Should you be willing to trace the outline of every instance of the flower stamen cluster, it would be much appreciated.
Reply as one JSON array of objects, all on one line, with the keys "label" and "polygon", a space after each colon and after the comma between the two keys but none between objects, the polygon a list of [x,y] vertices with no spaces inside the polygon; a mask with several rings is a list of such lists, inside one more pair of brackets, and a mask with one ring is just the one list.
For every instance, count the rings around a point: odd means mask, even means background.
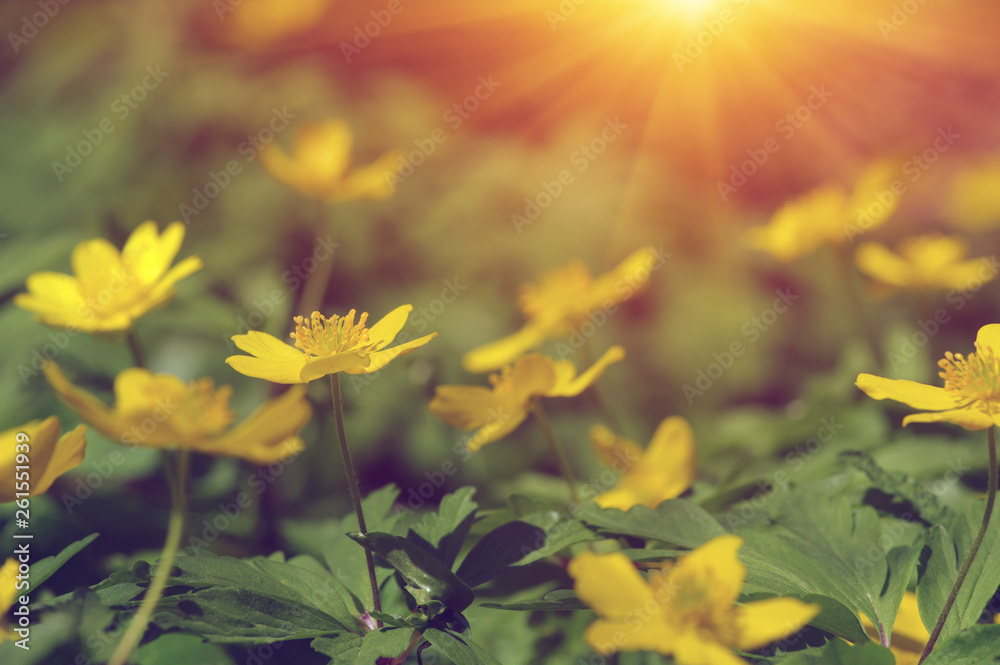
[{"label": "flower stamen cluster", "polygon": [[965,357],[962,353],[954,354],[950,351],[945,353],[945,358],[937,362],[942,371],[938,375],[945,380],[944,388],[953,394],[958,404],[973,404],[987,413],[1000,412],[1000,361],[990,347],[977,345],[977,351]]},{"label": "flower stamen cluster", "polygon": [[289,336],[295,340],[294,346],[305,352],[306,356],[330,356],[338,353],[353,352],[369,352],[375,350],[375,345],[370,339],[369,330],[366,326],[368,313],[363,311],[356,324],[354,320],[357,310],[351,309],[345,317],[334,315],[328,318],[315,310],[307,321],[302,315],[293,318],[296,328]]}]

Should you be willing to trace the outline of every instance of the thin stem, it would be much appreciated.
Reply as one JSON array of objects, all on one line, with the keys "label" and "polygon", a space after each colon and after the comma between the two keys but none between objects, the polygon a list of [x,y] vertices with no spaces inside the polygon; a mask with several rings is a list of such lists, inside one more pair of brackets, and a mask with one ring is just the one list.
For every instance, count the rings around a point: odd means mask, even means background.
[{"label": "thin stem", "polygon": [[567,458],[557,439],[538,397],[532,397],[531,403],[538,422],[556,458],[562,474],[569,487],[572,502],[578,506],[580,502],[575,479]]},{"label": "thin stem", "polygon": [[127,342],[133,357],[133,362],[136,367],[142,368],[146,368],[147,366],[146,358],[141,345],[133,329],[130,329],[126,336]]},{"label": "thin stem", "polygon": [[[333,406],[343,460],[349,489],[356,513],[361,534],[366,534],[367,530],[362,509],[358,477],[354,467],[346,437],[343,420],[343,408],[340,382],[338,373],[332,373],[330,378]],[[372,553],[369,549],[364,548],[373,597],[373,611],[381,612],[381,601]],[[377,626],[381,628],[382,622],[377,620]]]},{"label": "thin stem", "polygon": [[979,530],[948,597],[940,615],[918,661],[918,665],[924,661],[934,647],[946,622],[947,618],[987,531],[994,505],[997,492],[998,474],[997,454],[994,427],[989,427],[988,435],[989,472],[987,501],[982,522]]},{"label": "thin stem", "polygon": [[857,321],[861,328],[877,367],[880,368],[885,366],[878,335],[872,322],[859,291],[849,252],[845,249],[838,247],[833,250],[842,275]]},{"label": "thin stem", "polygon": [[123,665],[143,636],[157,604],[161,597],[176,558],[183,535],[186,516],[186,481],[188,473],[189,450],[180,450],[177,455],[176,464],[176,474],[168,474],[172,506],[170,516],[166,541],[154,575],[141,604],[124,635],[110,658],[109,665]]}]

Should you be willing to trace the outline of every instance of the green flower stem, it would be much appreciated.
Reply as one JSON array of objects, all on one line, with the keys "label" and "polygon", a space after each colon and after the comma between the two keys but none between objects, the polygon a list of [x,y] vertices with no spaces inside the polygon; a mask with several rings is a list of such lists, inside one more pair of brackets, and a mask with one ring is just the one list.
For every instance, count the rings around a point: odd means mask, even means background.
[{"label": "green flower stem", "polygon": [[[341,450],[351,498],[355,508],[359,525],[359,531],[363,534],[367,533],[362,507],[357,473],[354,467],[346,437],[343,419],[343,407],[339,373],[332,373],[330,377],[333,404]],[[372,593],[374,611],[381,612],[381,601],[372,553],[369,549],[365,548],[365,552]],[[377,621],[377,626],[381,627],[383,622]]]},{"label": "green flower stem", "polygon": [[998,475],[997,453],[994,427],[989,427],[988,435],[989,472],[987,501],[982,522],[979,530],[947,599],[940,615],[918,661],[918,665],[923,662],[933,649],[945,624],[951,609],[983,540],[989,524],[997,493]]},{"label": "green flower stem", "polygon": [[841,271],[843,281],[853,308],[855,312],[855,316],[866,340],[876,366],[881,369],[884,365],[884,361],[879,338],[864,303],[856,280],[850,253],[846,249],[839,247],[834,249],[835,258]]},{"label": "green flower stem", "polygon": [[[109,665],[123,665],[143,636],[157,604],[161,597],[176,558],[183,535],[186,518],[187,503],[186,498],[186,484],[188,472],[189,451],[181,449],[177,452],[176,463],[176,473],[168,473],[172,505],[166,541],[154,575],[141,604],[124,635],[110,658]],[[165,455],[165,461],[168,469],[172,460]]]},{"label": "green flower stem", "polygon": [[141,345],[133,329],[130,328],[126,336],[127,342],[133,357],[134,366],[141,368],[147,368],[146,358]]},{"label": "green flower stem", "polygon": [[532,408],[539,424],[556,458],[562,474],[568,485],[573,504],[579,505],[580,501],[574,476],[564,451],[560,444],[542,407],[540,399],[536,396],[531,398]]}]

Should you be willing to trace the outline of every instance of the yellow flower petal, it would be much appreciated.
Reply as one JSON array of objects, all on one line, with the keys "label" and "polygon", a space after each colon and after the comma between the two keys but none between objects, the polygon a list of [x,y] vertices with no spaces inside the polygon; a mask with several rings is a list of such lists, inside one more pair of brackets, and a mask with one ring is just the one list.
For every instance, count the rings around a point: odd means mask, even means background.
[{"label": "yellow flower petal", "polygon": [[387,199],[394,193],[393,178],[399,171],[402,152],[394,150],[383,155],[375,162],[367,166],[358,168],[344,179],[332,199],[336,201],[342,201],[362,199]]},{"label": "yellow flower petal", "polygon": [[624,512],[637,505],[646,505],[644,497],[640,496],[632,485],[620,482],[618,486],[594,497],[594,501],[603,508],[616,508]]},{"label": "yellow flower petal", "polygon": [[576,556],[568,565],[568,573],[574,580],[574,588],[578,597],[605,619],[621,620],[644,611],[646,616],[660,615],[661,609],[652,589],[642,578],[631,561],[622,553],[597,554],[585,551]]},{"label": "yellow flower petal", "polygon": [[375,349],[380,350],[393,341],[406,322],[410,313],[412,312],[412,305],[406,304],[394,309],[369,328],[369,341],[375,344]]},{"label": "yellow flower petal", "polygon": [[674,649],[675,659],[678,665],[747,665],[746,661],[734,654],[730,648],[714,641],[708,636],[687,630],[677,638]]},{"label": "yellow flower petal", "polygon": [[444,385],[437,387],[435,396],[427,407],[434,415],[454,427],[465,429],[472,429],[481,427],[494,418],[505,407],[509,406],[511,401],[508,395],[499,395],[486,387],[476,386]]},{"label": "yellow flower petal", "polygon": [[[610,348],[587,370],[575,378],[568,377],[565,373],[559,377],[560,381],[544,394],[550,397],[558,396],[565,397],[570,397],[578,395],[595,382],[609,365],[625,358],[625,352],[623,348],[617,345]],[[570,361],[557,361],[563,363]]]},{"label": "yellow flower petal", "polygon": [[478,450],[484,445],[502,439],[516,429],[527,418],[527,411],[521,410],[505,411],[501,408],[494,416],[479,429],[466,442],[468,449],[473,452]]},{"label": "yellow flower petal", "polygon": [[264,403],[244,421],[226,433],[196,448],[201,452],[214,455],[240,457],[260,466],[269,465],[296,455],[304,448],[302,441],[292,433],[299,431],[308,421],[312,414],[304,386],[294,386],[283,394]]},{"label": "yellow flower petal", "polygon": [[647,285],[653,270],[661,259],[658,251],[649,245],[633,252],[612,270],[595,279],[591,290],[588,294],[584,307],[587,311],[602,308],[607,309],[632,297]]},{"label": "yellow flower petal", "polygon": [[991,416],[981,411],[969,408],[913,414],[905,417],[903,421],[904,426],[914,422],[924,423],[941,422],[947,422],[958,425],[969,430],[978,430],[987,429],[996,424],[1000,424],[1000,414]]},{"label": "yellow flower petal", "polygon": [[942,410],[955,408],[956,403],[952,394],[942,388],[919,383],[913,381],[897,379],[889,379],[863,373],[857,377],[856,385],[870,397],[880,400],[888,398],[906,404],[911,407],[923,410]]},{"label": "yellow flower petal", "polygon": [[860,245],[855,254],[855,261],[859,269],[869,276],[891,286],[903,287],[909,283],[911,276],[911,267],[905,260],[880,243],[867,242]]},{"label": "yellow flower petal", "polygon": [[257,331],[250,331],[245,334],[233,336],[231,339],[238,348],[259,358],[269,358],[287,360],[298,360],[305,363],[305,354],[291,345],[285,343],[271,335]]},{"label": "yellow flower petal", "polygon": [[615,435],[610,429],[603,425],[593,425],[590,430],[590,436],[592,445],[600,460],[605,466],[610,467],[614,464],[618,466],[622,466],[626,469],[630,467],[643,456],[643,448],[633,441],[626,438]]},{"label": "yellow flower petal", "polygon": [[816,604],[810,604],[791,598],[774,598],[749,603],[735,608],[737,629],[739,635],[736,646],[743,650],[751,651],[793,634],[801,629],[819,613],[821,608]]},{"label": "yellow flower petal", "polygon": [[659,616],[647,619],[645,615],[636,614],[628,621],[600,619],[592,623],[585,631],[584,638],[587,643],[595,652],[606,655],[619,651],[647,650],[670,654],[675,648],[675,631]]},{"label": "yellow flower petal", "polygon": [[70,406],[83,421],[111,440],[121,442],[131,425],[121,420],[110,408],[89,392],[73,384],[69,381],[55,362],[50,361],[44,366],[43,371],[48,381],[60,399]]},{"label": "yellow flower petal", "polygon": [[435,332],[423,337],[396,346],[391,348],[371,353],[368,358],[370,362],[367,366],[355,367],[347,369],[346,372],[350,374],[366,374],[376,372],[383,368],[394,359],[402,355],[405,355],[426,344],[439,334]]},{"label": "yellow flower petal", "polygon": [[[8,610],[13,606],[14,602],[18,595],[18,591],[16,587],[17,582],[16,578],[19,566],[18,562],[15,558],[11,557],[6,560],[4,564],[0,569],[0,616],[5,616]],[[2,641],[3,633],[2,627],[0,627],[0,641]]]},{"label": "yellow flower petal", "polygon": [[681,559],[671,571],[671,579],[678,581],[685,580],[710,580],[710,586],[703,585],[711,594],[710,602],[713,606],[730,606],[736,601],[743,586],[746,574],[745,566],[740,562],[737,553],[744,541],[736,535],[724,535],[715,538],[694,550],[689,554]]},{"label": "yellow flower petal", "polygon": [[548,334],[547,330],[536,322],[529,322],[518,332],[491,343],[479,347],[467,353],[462,359],[462,363],[465,370],[472,373],[480,373],[494,370],[510,363],[526,352],[537,347],[547,338]]},{"label": "yellow flower petal", "polygon": [[264,379],[275,383],[288,384],[303,383],[302,374],[305,364],[305,357],[301,353],[298,358],[288,358],[270,359],[239,355],[228,357],[225,362],[238,372],[247,376]]},{"label": "yellow flower petal", "polygon": [[548,358],[539,354],[529,354],[516,361],[510,376],[511,392],[515,399],[521,402],[527,402],[532,396],[541,395],[547,395],[554,388],[557,377],[554,363]]},{"label": "yellow flower petal", "polygon": [[56,445],[51,458],[40,479],[32,485],[32,494],[41,494],[47,491],[58,477],[81,464],[85,456],[86,442],[86,426],[80,425],[63,435]]},{"label": "yellow flower petal", "polygon": [[[342,371],[346,371],[369,367],[371,363],[371,357],[350,353],[341,353],[328,356],[310,357],[305,363],[300,372],[300,382],[308,382],[317,378]],[[270,380],[277,382],[281,382],[274,379]]]},{"label": "yellow flower petal", "polygon": [[684,418],[673,416],[663,420],[655,432],[649,447],[639,464],[657,473],[660,498],[657,502],[678,496],[690,487],[695,477],[697,464],[697,456],[692,428]]},{"label": "yellow flower petal", "polygon": [[979,329],[976,340],[977,347],[991,347],[996,353],[1000,353],[1000,324],[987,324]]}]

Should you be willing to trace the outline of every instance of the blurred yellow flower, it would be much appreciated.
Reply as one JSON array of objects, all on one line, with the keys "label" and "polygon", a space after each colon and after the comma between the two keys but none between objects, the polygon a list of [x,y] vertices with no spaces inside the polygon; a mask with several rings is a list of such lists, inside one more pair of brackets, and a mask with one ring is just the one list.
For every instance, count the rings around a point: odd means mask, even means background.
[{"label": "blurred yellow flower", "polygon": [[855,258],[858,267],[862,272],[884,284],[894,287],[918,290],[965,290],[993,280],[997,275],[997,270],[988,258],[965,259],[969,245],[960,237],[945,237],[938,235],[926,235],[909,238],[900,244],[898,255],[881,244],[873,242],[864,243],[858,247]]},{"label": "blurred yellow flower", "polygon": [[990,162],[965,169],[957,174],[951,182],[948,196],[947,213],[952,222],[962,228],[970,230],[982,230],[1000,225],[1000,158]]},{"label": "blurred yellow flower", "polygon": [[170,268],[185,235],[185,225],[179,222],[172,223],[160,235],[155,222],[149,221],[137,226],[120,251],[105,239],[95,239],[78,243],[72,254],[73,275],[51,272],[34,273],[27,278],[27,292],[16,295],[13,302],[18,306],[35,313],[38,320],[51,326],[61,326],[98,334],[116,335],[128,331],[136,320],[150,310],[166,304],[174,294],[174,285],[181,279],[200,269],[203,263],[199,257],[191,256]]},{"label": "blurred yellow flower", "polygon": [[406,354],[427,343],[437,336],[436,332],[385,350],[395,338],[404,325],[412,309],[412,305],[401,305],[369,328],[365,327],[369,315],[363,312],[355,324],[355,310],[351,309],[345,317],[334,315],[329,319],[315,311],[309,320],[299,316],[295,317],[296,330],[289,335],[296,340],[293,347],[268,334],[257,331],[231,337],[236,346],[251,355],[230,356],[225,361],[241,374],[280,383],[305,383],[320,377],[342,371],[352,374],[369,374],[381,369],[397,356]]},{"label": "blurred yellow flower", "polygon": [[[916,594],[907,591],[904,595],[896,616],[890,640],[890,649],[895,657],[895,665],[917,665],[924,646],[929,639],[930,635],[920,618],[919,614]],[[863,613],[861,619],[866,632],[875,643],[880,641],[878,630]]]},{"label": "blurred yellow flower", "polygon": [[476,373],[494,370],[512,362],[524,353],[536,347],[546,340],[571,335],[576,327],[589,321],[595,328],[604,324],[608,315],[617,309],[616,305],[632,297],[648,283],[651,272],[657,269],[670,254],[648,246],[634,252],[612,270],[597,277],[592,276],[584,263],[579,260],[542,274],[536,282],[520,285],[517,302],[528,322],[517,333],[475,349],[464,356],[463,365],[467,371]]},{"label": "blurred yellow flower", "polygon": [[1000,359],[994,349],[1000,349],[1000,324],[989,324],[979,329],[975,345],[977,350],[966,357],[948,352],[938,364],[943,371],[938,374],[946,382],[943,388],[923,384],[907,380],[894,380],[863,373],[858,376],[856,385],[869,396],[879,400],[888,398],[928,412],[909,415],[903,421],[904,426],[912,422],[948,422],[959,425],[969,430],[981,430],[1000,424]]},{"label": "blurred yellow flower", "polygon": [[584,637],[589,646],[602,655],[623,651],[649,650],[673,656],[678,665],[746,665],[745,661],[734,654],[732,649],[753,650],[795,633],[819,613],[820,606],[781,596],[736,606],[747,572],[736,554],[744,542],[736,535],[724,535],[707,542],[673,564],[665,561],[662,569],[651,573],[648,581],[644,580],[630,560],[622,553],[598,554],[584,551],[571,561],[568,568],[577,595],[598,614],[599,619],[587,628]]},{"label": "blurred yellow flower", "polygon": [[371,164],[348,172],[353,136],[349,126],[341,119],[329,119],[322,122],[304,126],[297,131],[293,144],[293,154],[289,155],[275,142],[267,145],[260,153],[261,161],[274,177],[303,194],[333,202],[361,199],[386,199],[393,193],[393,180],[399,168],[399,151],[390,151]]},{"label": "blurred yellow flower", "polygon": [[15,558],[9,557],[0,569],[0,643],[12,638],[17,635],[9,630],[2,618],[6,616],[7,613],[13,605],[18,595],[16,585],[17,581],[16,576],[18,572],[18,563]]},{"label": "blurred yellow flower", "polygon": [[602,507],[626,510],[638,504],[653,508],[663,501],[677,497],[690,487],[695,477],[697,461],[693,432],[685,419],[675,416],[664,419],[656,430],[649,446],[645,451],[633,441],[615,435],[603,425],[594,425],[590,432],[593,445],[606,465],[618,471],[618,467],[623,467],[621,477],[614,488],[599,495],[594,500]]},{"label": "blurred yellow flower", "polygon": [[438,386],[429,408],[434,415],[455,427],[468,430],[478,430],[467,442],[468,448],[474,452],[487,443],[502,439],[526,419],[532,408],[531,401],[533,397],[572,397],[581,393],[598,379],[607,366],[624,358],[626,352],[619,346],[612,346],[590,368],[578,375],[572,362],[564,359],[556,361],[539,354],[529,354],[519,359],[516,363],[488,377],[493,387],[449,385]]},{"label": "blurred yellow flower", "polygon": [[893,165],[880,161],[869,165],[861,175],[852,194],[848,194],[840,185],[826,184],[786,204],[777,211],[766,226],[749,229],[746,242],[753,248],[767,251],[780,261],[788,262],[811,253],[824,244],[838,245],[881,225],[897,210],[900,196],[892,188]]},{"label": "blurred yellow flower", "polygon": [[[86,443],[86,426],[80,425],[60,437],[60,420],[52,416],[43,420],[34,420],[20,427],[9,429],[0,433],[0,503],[14,501],[19,493],[26,492],[31,496],[42,494],[48,490],[56,478],[80,464],[84,458]],[[23,453],[27,455],[28,462],[18,461],[18,455]],[[18,470],[18,466],[29,466],[28,471]]]},{"label": "blurred yellow flower", "polygon": [[110,439],[121,443],[162,449],[179,448],[213,455],[238,457],[263,466],[294,456],[304,448],[303,443],[296,434],[311,416],[311,408],[305,396],[305,389],[298,386],[266,402],[238,426],[228,429],[235,416],[227,407],[232,391],[228,385],[216,389],[210,377],[187,383],[167,374],[154,374],[142,367],[123,370],[114,380],[115,405],[111,409],[89,392],[71,383],[56,364],[50,361],[44,368],[45,375],[60,398],[74,410],[82,420]]},{"label": "blurred yellow flower", "polygon": [[322,16],[329,4],[329,0],[240,0],[239,3],[221,3],[222,9],[217,4],[217,11],[220,19],[226,21],[227,32],[233,41],[250,46],[267,45],[311,26]]}]

